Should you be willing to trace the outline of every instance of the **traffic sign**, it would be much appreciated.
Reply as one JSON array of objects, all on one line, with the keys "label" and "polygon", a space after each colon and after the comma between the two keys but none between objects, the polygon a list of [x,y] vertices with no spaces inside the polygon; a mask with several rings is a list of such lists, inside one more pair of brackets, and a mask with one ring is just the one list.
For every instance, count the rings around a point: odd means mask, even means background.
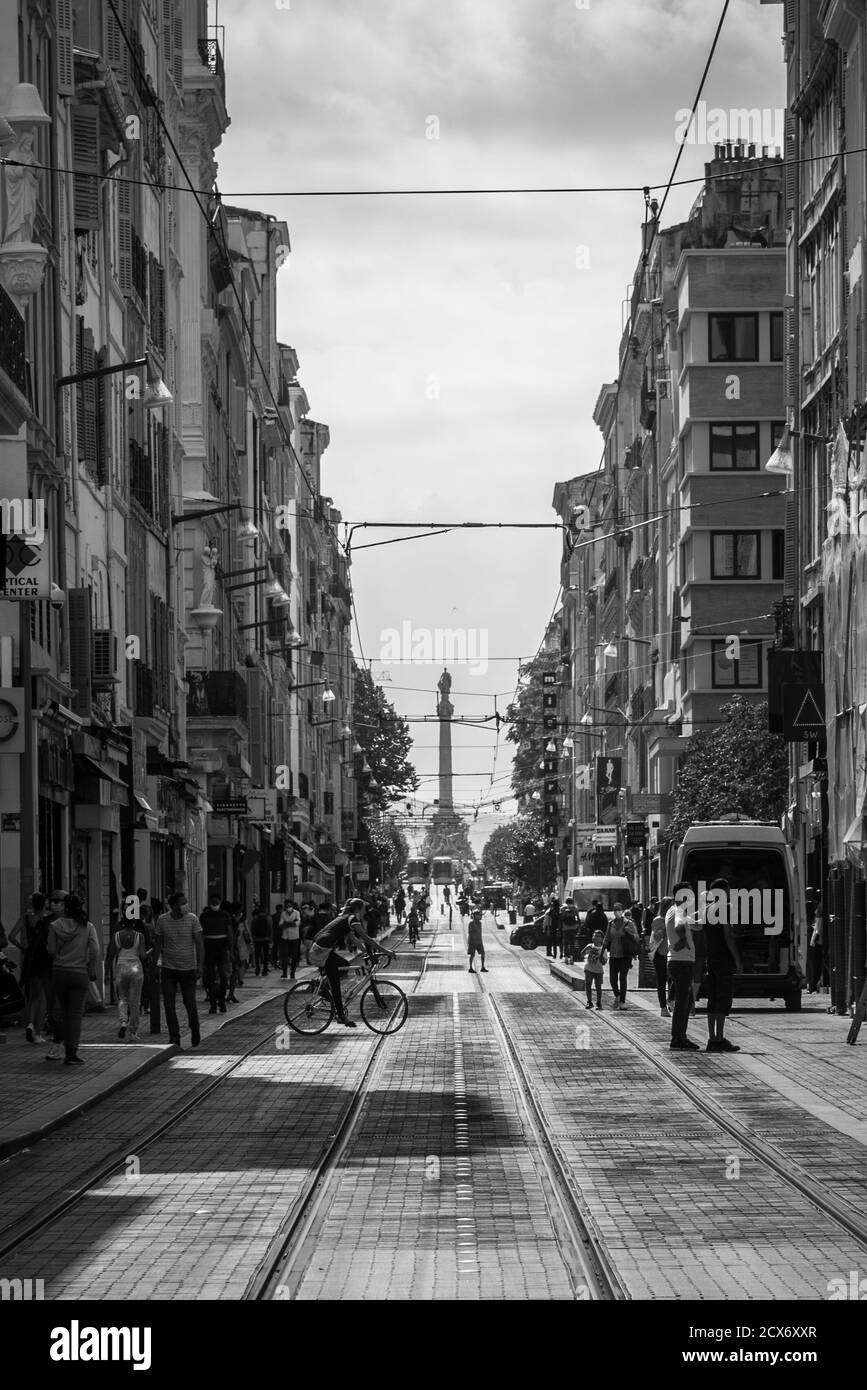
[{"label": "traffic sign", "polygon": [[0,753],[18,754],[25,751],[24,691],[21,687],[0,688]]},{"label": "traffic sign", "polygon": [[783,736],[786,741],[802,742],[824,736],[826,731],[824,703],[824,690],[805,683],[783,684],[782,689],[782,702]]}]

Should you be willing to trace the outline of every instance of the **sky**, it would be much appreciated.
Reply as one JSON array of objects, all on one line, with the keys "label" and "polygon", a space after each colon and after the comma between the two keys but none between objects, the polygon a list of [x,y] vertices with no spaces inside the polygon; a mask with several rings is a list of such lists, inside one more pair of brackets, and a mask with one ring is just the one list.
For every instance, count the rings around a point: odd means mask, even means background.
[{"label": "sky", "polygon": [[[602,384],[615,379],[624,308],[639,255],[645,184],[665,186],[677,153],[683,109],[691,107],[721,11],[720,0],[291,0],[223,0],[211,19],[223,26],[229,129],[217,153],[224,200],[271,213],[289,224],[291,250],[278,277],[278,336],[295,347],[312,417],[331,429],[322,486],[348,522],[556,522],[551,503],[555,483],[597,468],[603,441],[591,415]],[[355,531],[351,574],[360,633],[353,640],[400,714],[434,721],[412,724],[419,807],[437,796],[436,663],[392,659],[435,652],[436,630],[461,631],[479,658],[471,665],[450,663],[456,717],[503,713],[515,689],[519,663],[535,654],[557,599],[561,545],[557,530],[468,530],[364,550],[359,547],[411,531]],[[768,130],[785,99],[781,5],[732,0],[703,95],[708,108],[768,110]],[[453,725],[455,801],[468,807],[475,850],[515,809],[507,800],[512,746],[488,729]],[[577,186],[628,192],[459,195],[434,190]],[[677,178],[699,179],[713,148],[688,142]],[[686,218],[699,183],[671,191],[662,224]],[[372,190],[425,189],[421,196],[369,196]]]}]

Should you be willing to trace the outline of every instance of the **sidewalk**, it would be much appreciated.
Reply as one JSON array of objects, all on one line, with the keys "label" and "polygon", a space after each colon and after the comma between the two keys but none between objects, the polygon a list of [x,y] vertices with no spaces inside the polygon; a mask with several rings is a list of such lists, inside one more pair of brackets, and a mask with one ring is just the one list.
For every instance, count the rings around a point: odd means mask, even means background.
[{"label": "sidewalk", "polygon": [[[24,1024],[0,1029],[0,1161],[31,1145],[179,1052],[169,1041],[164,1012],[161,1005],[162,1033],[150,1035],[149,1015],[142,1015],[138,1044],[119,1040],[117,1006],[107,1006],[104,1013],[87,1014],[83,1020],[81,1053],[86,1065],[78,1069],[46,1060],[47,1046],[26,1043]],[[239,1004],[228,1004],[226,1014],[209,1015],[207,999],[203,1004],[201,986],[197,987],[197,1003],[202,1040],[208,1038],[236,1018],[249,1014],[261,1005],[282,996],[288,985],[274,969],[265,977],[256,977],[250,968],[238,993]],[[183,1005],[178,996],[177,1005],[183,1050],[189,1049],[190,1037]],[[402,929],[393,925],[381,937],[385,944]],[[301,964],[298,979],[315,972]]]}]

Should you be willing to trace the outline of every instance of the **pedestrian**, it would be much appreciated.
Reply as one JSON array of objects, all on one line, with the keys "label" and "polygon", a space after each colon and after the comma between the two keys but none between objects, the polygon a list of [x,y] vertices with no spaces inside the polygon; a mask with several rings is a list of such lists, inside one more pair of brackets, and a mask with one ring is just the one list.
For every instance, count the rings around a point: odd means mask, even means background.
[{"label": "pedestrian", "polygon": [[233,952],[233,966],[230,984],[230,991],[227,997],[229,1002],[238,1003],[235,991],[237,987],[243,986],[245,973],[252,958],[252,942],[240,902],[236,901],[231,903],[223,902],[222,906],[228,909],[232,918],[234,947]]},{"label": "pedestrian", "polygon": [[469,967],[468,973],[475,973],[473,964],[475,953],[479,953],[481,961],[480,973],[488,973],[485,964],[485,952],[483,940],[483,915],[481,910],[477,908],[472,913],[468,929],[468,945]]},{"label": "pedestrian", "polygon": [[600,899],[596,898],[592,903],[591,908],[586,912],[581,937],[585,942],[591,940],[595,931],[601,930],[604,937],[608,929],[608,918],[604,910]]},{"label": "pedestrian", "polygon": [[813,994],[819,991],[822,983],[824,946],[823,931],[823,915],[820,895],[814,888],[810,887],[805,890],[806,910],[806,920],[808,931],[807,963],[807,977],[808,993]]},{"label": "pedestrian", "polygon": [[706,1050],[713,1052],[735,1052],[741,1049],[724,1036],[725,1021],[731,1011],[733,999],[733,974],[743,970],[740,954],[731,926],[729,907],[731,901],[728,880],[718,877],[711,884],[705,905],[703,936],[706,942],[707,976],[708,1041]]},{"label": "pedestrian", "polygon": [[704,930],[694,911],[694,897],[691,885],[685,880],[674,885],[672,905],[665,915],[665,926],[668,944],[668,977],[673,987],[673,1005],[670,1050],[699,1050],[698,1044],[689,1039],[687,1035],[695,960],[694,932]]},{"label": "pedestrian", "polygon": [[[49,1029],[49,1004],[51,996],[51,957],[49,953],[49,927],[55,916],[41,891],[35,893],[31,899],[31,906],[10,934],[10,945],[16,945],[21,953],[21,987],[28,1002],[24,1035],[28,1042],[46,1043]],[[63,898],[57,905],[63,906]]]},{"label": "pedestrian", "polygon": [[254,952],[255,975],[267,976],[269,972],[269,953],[272,935],[272,925],[270,917],[258,903],[254,900],[250,928]]},{"label": "pedestrian", "polygon": [[536,906],[531,896],[525,901],[522,914],[524,924],[533,924],[536,917]]},{"label": "pedestrian", "polygon": [[639,901],[635,901],[629,909],[629,912],[640,938],[643,929],[644,905]]},{"label": "pedestrian", "polygon": [[559,902],[556,894],[552,894],[546,911],[545,918],[546,956],[556,959],[561,946],[560,913]]},{"label": "pedestrian", "polygon": [[158,918],[155,931],[156,944],[162,959],[162,992],[170,1042],[180,1047],[180,1029],[176,1009],[176,993],[180,989],[191,1033],[191,1047],[196,1048],[201,1040],[195,993],[197,981],[202,978],[204,959],[203,933],[198,917],[187,909],[187,899],[184,891],[173,891],[168,898],[169,911]]},{"label": "pedestrian", "polygon": [[[695,953],[695,959],[693,969],[692,994],[690,1002],[690,1016],[695,1017],[697,1010],[697,1005],[705,977],[707,973],[707,948],[705,934],[702,930],[694,936],[693,942]],[[704,902],[699,902],[699,912],[703,913]]]},{"label": "pedestrian", "polygon": [[106,959],[106,969],[112,970],[118,1008],[119,1024],[118,1037],[133,1042],[139,1041],[140,1004],[144,975],[147,946],[144,934],[138,930],[132,921],[124,921],[112,937]]},{"label": "pedestrian", "polygon": [[[99,944],[95,927],[88,919],[83,903],[77,895],[67,894],[64,899],[61,915],[53,920],[49,927],[46,949],[53,961],[52,986],[60,1032],[65,1052],[65,1065],[83,1064],[83,1060],[78,1056],[83,1014],[90,983],[96,980],[99,960]],[[52,1058],[53,1048],[47,1057]]]},{"label": "pedestrian", "polygon": [[607,958],[603,943],[604,939],[602,930],[598,929],[594,933],[591,941],[584,949],[581,954],[585,972],[586,1008],[592,1009],[592,992],[595,984],[597,1010],[602,1010],[602,987],[604,968]]},{"label": "pedestrian", "polygon": [[209,1014],[226,1013],[234,941],[231,915],[223,908],[219,892],[210,893],[209,906],[202,911],[200,919],[204,952],[204,983],[209,1005]]},{"label": "pedestrian", "polygon": [[45,1041],[42,1035],[46,1022],[52,963],[46,949],[49,923],[51,919],[44,894],[36,892],[31,896],[30,905],[9,934],[8,946],[16,947],[20,953],[19,983],[27,1001],[25,1036],[28,1043],[41,1044]]},{"label": "pedestrian", "polygon": [[375,939],[380,933],[382,922],[382,916],[379,895],[370,895],[367,902],[366,929],[369,935]]},{"label": "pedestrian", "polygon": [[152,903],[148,901],[148,890],[139,887],[136,893],[139,903],[139,911],[138,928],[145,940],[146,952],[143,970],[143,980],[140,1004],[140,1014],[149,1013],[153,996],[156,990],[155,977],[155,962],[153,944],[155,919]]},{"label": "pedestrian", "polygon": [[661,1017],[668,1019],[669,1015],[668,1000],[668,941],[665,929],[665,916],[675,900],[671,897],[664,897],[658,905],[658,911],[651,923],[647,944],[648,954],[652,960],[656,976],[658,999]]},{"label": "pedestrian", "polygon": [[625,1010],[627,989],[628,972],[639,944],[638,933],[632,918],[625,915],[624,905],[618,902],[613,909],[613,916],[602,943],[609,954],[609,982],[614,995],[613,1010]]},{"label": "pedestrian", "polygon": [[294,981],[300,958],[301,917],[292,899],[287,899],[281,916],[280,929],[279,951],[281,970],[281,978],[286,979],[288,970],[288,977]]},{"label": "pedestrian", "polygon": [[400,887],[397,892],[393,900],[396,919],[398,925],[402,925],[406,904],[406,899],[403,887]]},{"label": "pedestrian", "polygon": [[565,901],[560,910],[560,923],[562,939],[562,957],[565,963],[574,964],[578,926],[578,914],[573,901],[570,897]]}]

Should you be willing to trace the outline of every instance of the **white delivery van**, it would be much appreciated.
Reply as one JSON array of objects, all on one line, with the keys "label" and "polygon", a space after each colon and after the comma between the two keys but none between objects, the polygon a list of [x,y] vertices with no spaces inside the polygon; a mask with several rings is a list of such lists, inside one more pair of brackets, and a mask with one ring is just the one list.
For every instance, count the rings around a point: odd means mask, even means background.
[{"label": "white delivery van", "polygon": [[593,905],[594,900],[599,899],[607,914],[618,902],[627,907],[632,904],[632,896],[628,881],[624,876],[582,876],[568,878],[564,887],[563,900],[571,898],[579,912],[579,918],[582,923],[587,910]]},{"label": "white delivery van", "polygon": [[732,929],[742,960],[744,973],[734,975],[734,997],[782,999],[788,1011],[801,1008],[807,940],[805,903],[794,854],[779,825],[744,819],[734,816],[689,827],[675,855],[669,893],[676,882],[688,881],[696,897],[717,878],[727,879],[734,907]]}]

